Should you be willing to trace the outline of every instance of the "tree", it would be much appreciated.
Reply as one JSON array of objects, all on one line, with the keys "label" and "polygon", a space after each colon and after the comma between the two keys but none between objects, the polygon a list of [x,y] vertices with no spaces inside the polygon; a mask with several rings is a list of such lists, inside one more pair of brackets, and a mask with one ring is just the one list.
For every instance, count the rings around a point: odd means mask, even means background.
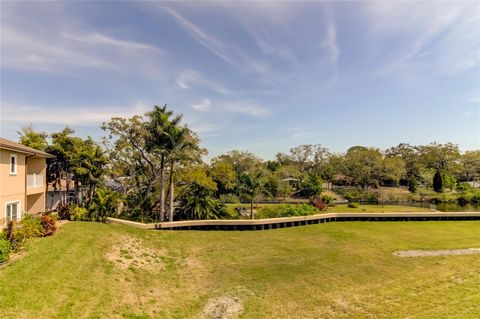
[{"label": "tree", "polygon": [[130,118],[113,118],[108,122],[103,124],[102,128],[108,132],[108,136],[104,139],[104,145],[108,152],[109,164],[109,174],[112,179],[122,185],[127,195],[125,200],[131,217],[141,221],[154,221],[158,219],[158,215],[154,215],[153,210],[159,203],[156,191],[160,188],[157,180],[161,170],[161,163],[156,153],[149,152],[147,146],[147,141],[148,132],[146,128],[146,122],[143,116],[136,115]]},{"label": "tree", "polygon": [[382,166],[382,178],[385,183],[391,183],[395,185],[398,185],[400,181],[406,174],[405,162],[402,158],[398,157],[388,157],[383,159]]},{"label": "tree", "polygon": [[356,146],[349,149],[344,157],[342,168],[343,173],[349,180],[352,185],[357,185],[363,188],[370,186],[377,186],[382,174],[382,154],[377,149],[362,147],[364,146]]},{"label": "tree", "polygon": [[160,160],[160,186],[159,209],[159,221],[163,221],[164,217],[165,203],[165,166],[172,148],[170,136],[168,134],[168,127],[172,125],[175,126],[179,124],[182,116],[178,115],[171,119],[173,115],[173,111],[167,111],[166,106],[160,107],[155,105],[153,111],[146,113],[149,120],[146,124],[146,128],[147,132],[146,137],[146,149],[148,152],[152,152],[158,156]]},{"label": "tree", "polygon": [[463,154],[461,158],[461,163],[463,171],[460,177],[465,181],[476,181],[480,176],[480,149],[475,151],[468,151]]},{"label": "tree", "polygon": [[166,131],[165,131],[169,138],[169,147],[168,145],[170,170],[169,175],[169,221],[173,221],[174,207],[174,191],[175,169],[176,164],[184,162],[189,162],[198,161],[202,155],[206,153],[206,150],[199,147],[199,138],[191,130],[183,126],[171,124],[167,126]]},{"label": "tree", "polygon": [[232,191],[235,187],[236,175],[234,168],[230,162],[219,158],[215,158],[217,159],[213,159],[208,172],[209,175],[217,185],[218,190],[217,191],[217,195],[225,194]]},{"label": "tree", "polygon": [[300,190],[300,194],[301,196],[305,196],[311,198],[315,198],[319,196],[321,194],[323,181],[322,180],[318,175],[312,173],[308,175],[308,176],[300,185],[301,189]]},{"label": "tree", "polygon": [[457,182],[457,181],[454,176],[453,176],[446,174],[442,174],[442,181],[443,187],[449,188],[451,192],[454,189]]},{"label": "tree", "polygon": [[458,145],[452,143],[440,144],[434,142],[428,145],[422,146],[418,146],[417,148],[420,154],[421,159],[426,166],[445,173],[456,173],[459,169],[458,162],[460,158],[460,153]]},{"label": "tree", "polygon": [[20,136],[20,143],[24,145],[41,151],[45,151],[48,146],[47,137],[48,139],[48,133],[40,131],[36,132],[31,124],[30,126],[26,126],[21,129],[18,133]]},{"label": "tree", "polygon": [[181,205],[180,212],[181,218],[192,219],[217,219],[226,216],[226,208],[213,196],[217,188],[215,182],[206,173],[205,169],[196,166],[195,168],[187,170],[180,175],[179,178],[185,185],[181,192],[180,191],[179,200]]},{"label": "tree", "polygon": [[439,193],[443,191],[443,184],[442,175],[440,171],[438,169],[433,177],[433,187],[434,191]]},{"label": "tree", "polygon": [[415,178],[416,177],[411,176],[408,182],[408,190],[412,193],[416,193],[417,189],[417,182]]},{"label": "tree", "polygon": [[101,147],[94,142],[89,136],[86,140],[81,141],[77,141],[76,152],[71,155],[72,168],[74,177],[76,194],[77,198],[77,203],[79,203],[78,192],[79,184],[87,190],[87,207],[91,203],[97,187],[102,183],[105,172],[105,167],[108,160]]},{"label": "tree", "polygon": [[250,207],[251,219],[254,219],[253,205],[255,200],[258,195],[262,192],[264,185],[262,177],[263,177],[263,173],[260,169],[255,172],[246,172],[242,173],[239,177],[239,192],[248,198],[250,202]]}]

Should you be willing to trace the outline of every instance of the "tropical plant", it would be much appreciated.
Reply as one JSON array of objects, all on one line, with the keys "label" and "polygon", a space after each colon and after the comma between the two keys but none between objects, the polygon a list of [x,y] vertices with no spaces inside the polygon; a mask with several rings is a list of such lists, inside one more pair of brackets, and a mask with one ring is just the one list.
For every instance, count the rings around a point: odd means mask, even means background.
[{"label": "tropical plant", "polygon": [[2,232],[0,232],[0,263],[2,263],[8,260],[9,255],[11,251],[11,245],[10,241],[6,238],[4,233]]},{"label": "tropical plant", "polygon": [[91,204],[89,208],[89,212],[88,216],[91,221],[96,221],[105,222],[107,217],[113,215],[117,210],[121,202],[120,194],[114,191],[106,189],[97,189]]},{"label": "tropical plant", "polygon": [[239,176],[239,193],[245,196],[249,199],[250,203],[250,211],[251,219],[254,219],[254,212],[253,208],[254,202],[256,198],[263,190],[264,185],[263,176],[263,172],[259,170],[255,172],[244,173]]},{"label": "tropical plant", "polygon": [[225,205],[213,197],[214,194],[212,190],[200,184],[195,183],[188,186],[181,194],[179,198],[181,206],[180,211],[181,218],[190,219],[218,219],[227,216],[227,213]]},{"label": "tropical plant", "polygon": [[48,214],[44,214],[40,216],[40,221],[42,225],[43,229],[43,236],[48,236],[52,235],[56,232],[57,228],[56,220],[57,222],[57,220],[55,216]]}]

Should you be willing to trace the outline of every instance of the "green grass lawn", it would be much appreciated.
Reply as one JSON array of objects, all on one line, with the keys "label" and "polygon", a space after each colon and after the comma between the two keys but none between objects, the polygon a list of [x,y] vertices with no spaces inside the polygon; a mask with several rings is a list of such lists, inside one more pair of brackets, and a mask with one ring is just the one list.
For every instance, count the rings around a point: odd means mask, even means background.
[{"label": "green grass lawn", "polygon": [[[435,210],[427,208],[409,206],[393,205],[361,205],[357,208],[351,208],[346,204],[341,204],[333,207],[328,207],[325,212],[329,213],[338,212],[377,212],[375,213],[382,212],[430,212]],[[227,204],[227,209],[233,214],[235,207],[245,207],[249,212],[250,206],[249,204]],[[254,207],[258,209],[264,206],[274,207],[280,204],[256,204]]]},{"label": "green grass lawn", "polygon": [[392,255],[393,251],[407,249],[444,249],[480,247],[480,221],[462,222],[342,222],[254,232],[188,231],[147,231],[126,226],[79,222],[72,222],[63,226],[55,236],[31,241],[24,256],[13,263],[0,269],[0,318],[196,318],[202,311],[209,299],[227,295],[236,297],[244,305],[243,318],[480,318],[480,255],[436,257],[399,258]]},{"label": "green grass lawn", "polygon": [[328,207],[326,211],[327,213],[340,212],[373,212],[377,213],[386,212],[384,213],[393,212],[429,212],[436,211],[431,209],[427,208],[408,206],[394,205],[361,205],[357,208],[352,208],[345,204],[340,204],[342,205],[337,205],[333,207]]}]

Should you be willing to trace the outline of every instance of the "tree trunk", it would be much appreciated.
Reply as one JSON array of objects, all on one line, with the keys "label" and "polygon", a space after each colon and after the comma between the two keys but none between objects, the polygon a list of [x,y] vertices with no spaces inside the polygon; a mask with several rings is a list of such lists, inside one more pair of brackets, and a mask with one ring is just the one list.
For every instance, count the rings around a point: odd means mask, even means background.
[{"label": "tree trunk", "polygon": [[61,184],[62,176],[60,169],[58,169],[57,175],[59,188],[60,196],[60,204],[62,205],[66,204],[64,202],[62,188]]},{"label": "tree trunk", "polygon": [[174,206],[173,208],[174,198],[174,164],[172,160],[171,165],[171,167],[169,179],[169,221],[172,222],[173,220]]},{"label": "tree trunk", "polygon": [[254,201],[252,197],[250,204],[251,215],[251,219],[254,219],[253,204]]},{"label": "tree trunk", "polygon": [[164,218],[165,202],[165,179],[164,168],[165,164],[164,163],[165,159],[163,155],[162,154],[161,161],[161,167],[160,186],[160,206],[159,217],[159,221],[162,222]]},{"label": "tree trunk", "polygon": [[66,199],[66,203],[67,205],[69,200],[70,186],[70,175],[67,170],[66,175],[66,197],[65,201]]}]

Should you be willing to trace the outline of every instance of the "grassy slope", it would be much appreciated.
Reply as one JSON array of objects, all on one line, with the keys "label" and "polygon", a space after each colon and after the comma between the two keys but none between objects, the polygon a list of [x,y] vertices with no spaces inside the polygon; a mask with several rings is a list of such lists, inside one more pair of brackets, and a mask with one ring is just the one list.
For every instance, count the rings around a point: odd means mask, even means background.
[{"label": "grassy slope", "polygon": [[[430,249],[480,247],[480,222],[404,222],[380,223],[350,222],[325,224],[258,232],[203,232],[188,231],[172,232],[148,231],[121,226],[75,222],[64,225],[56,236],[37,240],[31,243],[28,252],[23,258],[0,270],[0,313],[2,318],[102,318],[106,317],[149,318],[191,318],[197,316],[208,299],[227,294],[237,295],[243,300],[245,308],[243,318],[480,318],[480,259],[479,255],[418,258],[400,258],[390,255],[393,251],[401,249]],[[122,269],[105,259],[105,254],[117,242],[126,236],[141,239],[144,247],[162,249],[164,270],[150,272],[138,269]]]},{"label": "grassy slope", "polygon": [[[423,212],[434,211],[427,208],[408,206],[394,205],[361,205],[357,208],[351,208],[346,205],[348,204],[341,204],[333,207],[329,207],[325,212],[387,212]],[[227,204],[227,209],[233,212],[235,207],[239,207],[242,206],[250,210],[250,206],[247,204]],[[267,206],[271,207],[278,206],[278,204],[258,204],[254,206],[258,209],[263,206]]]},{"label": "grassy slope", "polygon": [[326,211],[327,213],[332,212],[374,212],[378,213],[383,212],[430,212],[435,210],[426,208],[409,206],[393,205],[361,205],[357,208],[350,208],[345,203],[341,205],[337,205],[333,207],[329,207]]}]

